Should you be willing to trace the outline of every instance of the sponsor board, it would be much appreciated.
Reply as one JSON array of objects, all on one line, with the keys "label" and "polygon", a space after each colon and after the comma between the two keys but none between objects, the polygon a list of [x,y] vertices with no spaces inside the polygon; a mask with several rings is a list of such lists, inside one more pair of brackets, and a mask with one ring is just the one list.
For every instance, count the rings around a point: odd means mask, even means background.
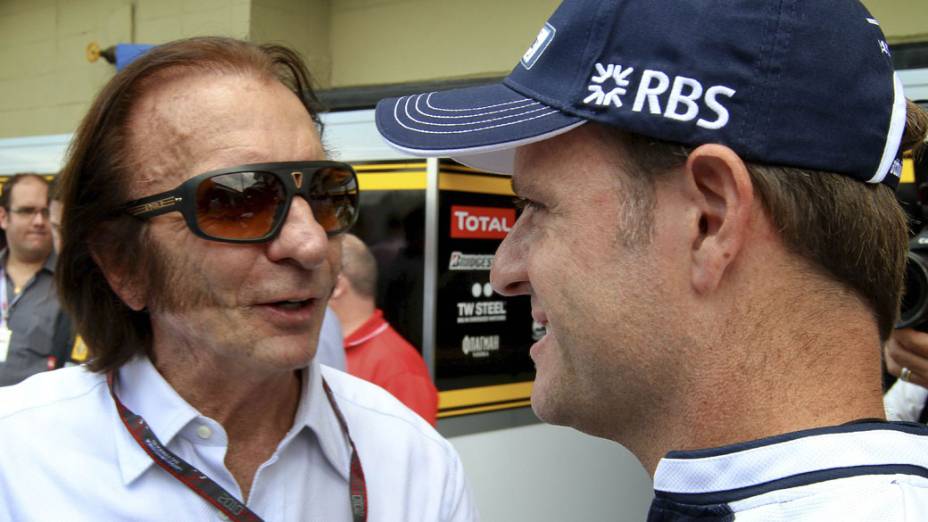
[{"label": "sponsor board", "polygon": [[517,212],[513,204],[512,195],[482,192],[472,192],[462,189],[441,189],[439,195],[438,275],[435,326],[435,382],[441,393],[453,393],[474,387],[492,387],[530,381],[534,378],[534,365],[527,353],[531,344],[531,306],[529,296],[503,296],[494,292],[488,277],[494,263],[496,250],[510,228],[515,225]]}]

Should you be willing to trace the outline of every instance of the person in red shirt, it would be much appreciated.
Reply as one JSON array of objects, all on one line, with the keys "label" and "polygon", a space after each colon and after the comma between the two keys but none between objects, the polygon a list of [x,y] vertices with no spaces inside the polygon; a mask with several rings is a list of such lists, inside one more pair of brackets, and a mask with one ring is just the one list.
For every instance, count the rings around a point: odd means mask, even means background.
[{"label": "person in red shirt", "polygon": [[375,304],[377,283],[377,263],[367,246],[356,236],[346,234],[343,241],[343,265],[330,301],[330,306],[338,317],[346,334],[344,342],[346,353],[348,373],[376,384],[387,390],[407,406],[433,425],[437,422],[438,395],[424,361],[417,349],[392,328]]}]

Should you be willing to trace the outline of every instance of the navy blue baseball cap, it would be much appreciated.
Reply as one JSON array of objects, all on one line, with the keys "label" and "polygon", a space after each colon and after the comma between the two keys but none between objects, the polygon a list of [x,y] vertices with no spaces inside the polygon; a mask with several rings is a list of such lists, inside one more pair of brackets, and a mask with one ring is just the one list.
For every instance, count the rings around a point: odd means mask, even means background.
[{"label": "navy blue baseball cap", "polygon": [[906,107],[902,86],[893,69],[889,47],[877,21],[858,0],[565,0],[548,20],[514,70],[499,84],[384,99],[376,107],[376,124],[383,137],[396,149],[420,156],[446,156],[483,170],[511,174],[514,151],[519,146],[544,140],[591,121],[650,137],[693,146],[708,143],[726,144],[748,161],[840,173],[865,182],[897,186],[902,168],[898,150],[905,125]]}]

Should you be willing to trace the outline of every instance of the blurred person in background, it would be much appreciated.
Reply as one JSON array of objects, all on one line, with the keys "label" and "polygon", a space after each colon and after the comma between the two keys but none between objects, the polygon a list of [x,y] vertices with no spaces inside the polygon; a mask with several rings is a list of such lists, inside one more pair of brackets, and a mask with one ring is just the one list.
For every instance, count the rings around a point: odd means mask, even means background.
[{"label": "blurred person in background", "polygon": [[373,383],[385,389],[433,425],[437,422],[438,395],[421,354],[384,319],[382,311],[376,308],[376,290],[378,286],[378,272],[377,261],[363,241],[351,234],[346,234],[343,241],[342,270],[337,279],[330,305],[339,318],[347,334],[344,340],[344,349],[347,355],[348,372]]},{"label": "blurred person in background", "polygon": [[62,205],[60,193],[60,177],[56,176],[49,184],[49,202],[48,206],[49,214],[49,222],[55,253],[60,252],[61,248],[61,238],[60,234],[62,213]]},{"label": "blurred person in background", "polygon": [[103,87],[77,131],[62,178],[63,225],[58,288],[91,353],[87,364],[41,375],[0,391],[0,520],[179,520],[472,521],[477,517],[456,450],[430,426],[383,389],[314,361],[324,312],[341,263],[341,236],[357,219],[357,177],[349,164],[328,161],[322,145],[318,105],[304,61],[288,48],[217,37],[200,37],[157,46],[121,70]]},{"label": "blurred person in background", "polygon": [[321,364],[343,371],[347,371],[347,365],[345,352],[342,346],[343,338],[343,333],[342,326],[338,317],[330,307],[327,307],[321,328],[319,342],[316,356],[316,360]]},{"label": "blurred person in background", "polygon": [[52,234],[49,219],[49,185],[45,178],[37,174],[24,173],[12,176],[6,183],[0,196],[0,225],[6,234],[7,248],[0,253],[0,273],[0,310],[2,314],[0,328],[0,386],[15,384],[32,375],[61,367],[69,357],[70,323],[62,310],[54,280],[57,258],[53,249]]},{"label": "blurred person in background", "polygon": [[887,419],[928,423],[928,349],[928,333],[911,328],[905,328],[894,331],[893,335],[884,346],[884,358],[886,369],[890,375],[897,378],[884,395],[884,403]]}]

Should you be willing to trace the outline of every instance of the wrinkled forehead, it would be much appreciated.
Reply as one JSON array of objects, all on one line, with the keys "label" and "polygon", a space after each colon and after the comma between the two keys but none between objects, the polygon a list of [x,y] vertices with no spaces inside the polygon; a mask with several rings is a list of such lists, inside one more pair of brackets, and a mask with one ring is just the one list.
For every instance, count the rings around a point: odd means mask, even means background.
[{"label": "wrinkled forehead", "polygon": [[132,197],[140,197],[156,191],[167,190],[187,179],[203,172],[248,163],[285,161],[297,156],[316,157],[322,155],[322,145],[314,122],[296,95],[275,79],[246,74],[226,74],[212,72],[167,78],[151,86],[134,106],[130,115],[128,145],[135,175],[129,188]]}]

